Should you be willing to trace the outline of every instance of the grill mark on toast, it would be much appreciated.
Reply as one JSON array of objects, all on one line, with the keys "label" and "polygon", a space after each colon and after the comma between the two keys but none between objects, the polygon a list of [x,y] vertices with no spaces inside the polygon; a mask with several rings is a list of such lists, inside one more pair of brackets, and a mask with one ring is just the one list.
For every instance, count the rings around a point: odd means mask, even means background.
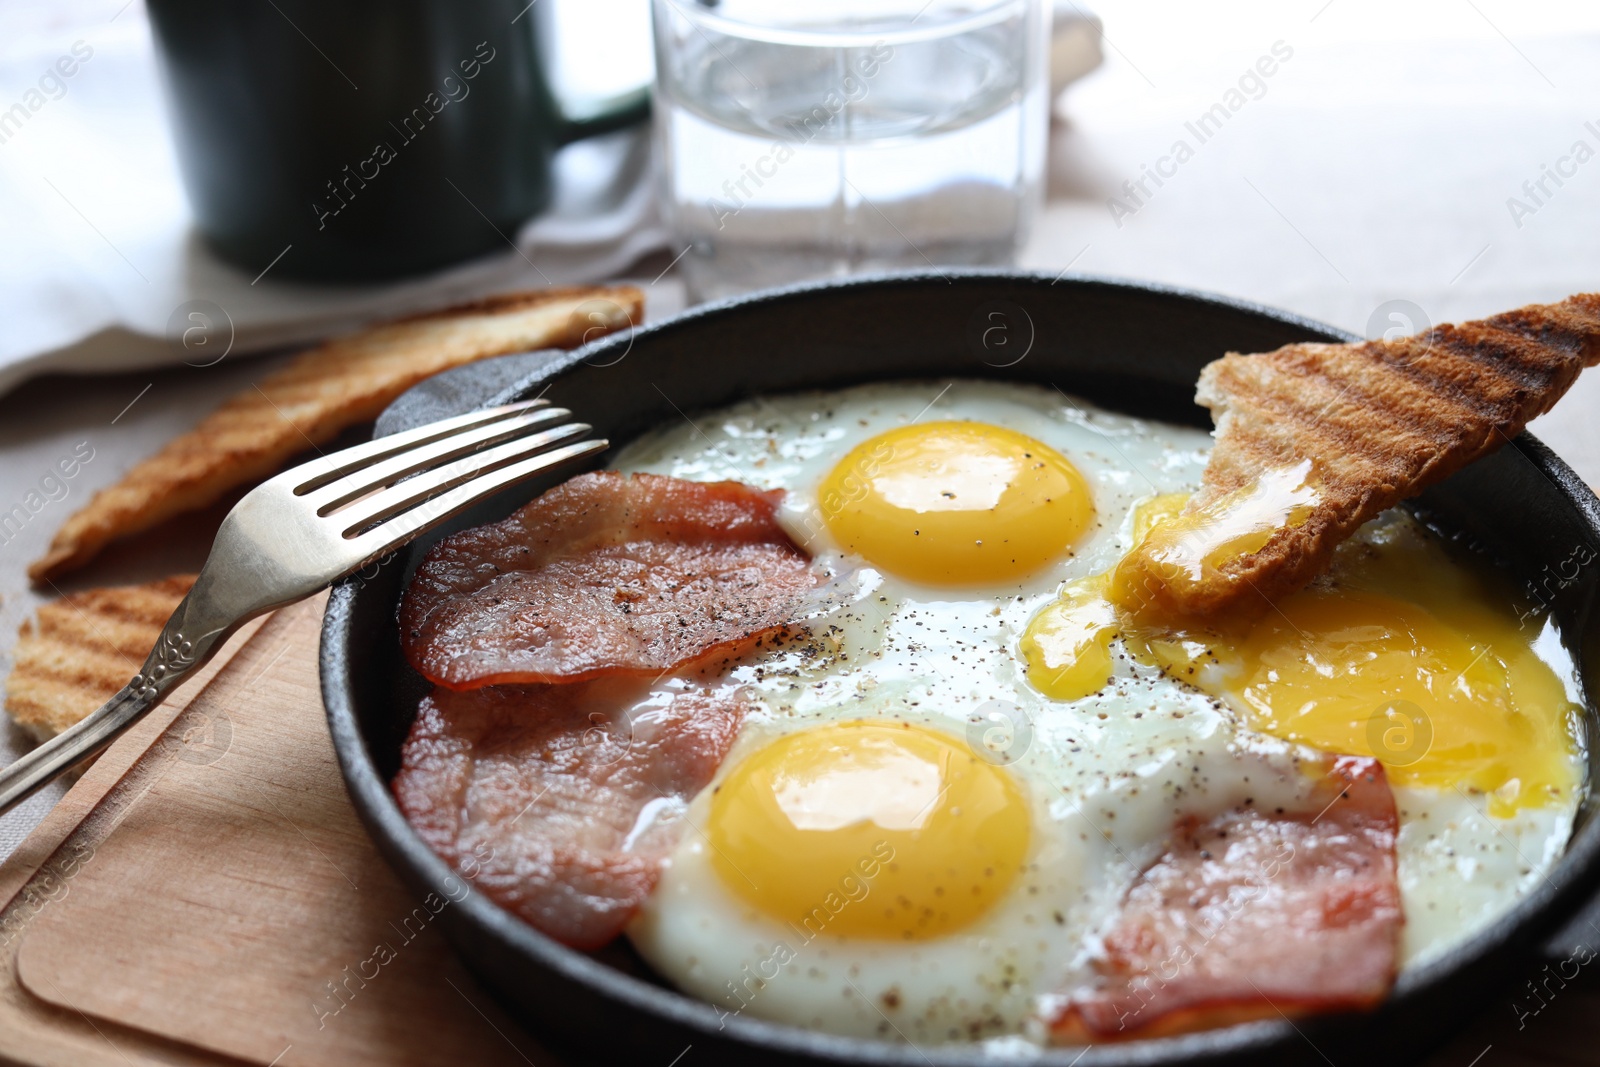
[{"label": "grill mark on toast", "polygon": [[[111,542],[145,530],[178,514],[208,506],[234,488],[259,481],[281,469],[295,454],[333,439],[344,429],[373,419],[398,395],[423,378],[453,367],[502,354],[553,347],[574,347],[600,333],[640,322],[644,295],[633,287],[548,289],[514,294],[384,324],[307,349],[288,364],[228,399],[187,433],[168,442],[161,451],[133,466],[117,484],[99,491],[57,531],[45,556],[28,568],[33,581],[52,580],[86,563]],[[603,323],[579,312],[598,300],[608,309]]]},{"label": "grill mark on toast", "polygon": [[187,574],[141,585],[84,590],[40,606],[36,621],[23,623],[13,655],[13,669],[6,682],[6,710],[22,729],[42,740],[61,732],[109,699],[133,676],[157,640],[165,623],[195,580]]},{"label": "grill mark on toast", "polygon": [[1556,305],[1534,306],[1458,326],[1445,325],[1415,337],[1347,344],[1299,343],[1255,357],[1232,354],[1206,367],[1200,378],[1196,401],[1212,410],[1217,425],[1216,442],[1201,487],[1185,510],[1190,514],[1255,481],[1269,471],[1310,460],[1320,499],[1302,525],[1278,529],[1259,551],[1224,562],[1206,579],[1179,587],[1163,580],[1157,563],[1142,560],[1158,600],[1171,610],[1204,615],[1266,596],[1272,599],[1304,586],[1325,568],[1335,547],[1363,523],[1499,447],[1557,402],[1585,366],[1600,362],[1600,294],[1581,294]]}]

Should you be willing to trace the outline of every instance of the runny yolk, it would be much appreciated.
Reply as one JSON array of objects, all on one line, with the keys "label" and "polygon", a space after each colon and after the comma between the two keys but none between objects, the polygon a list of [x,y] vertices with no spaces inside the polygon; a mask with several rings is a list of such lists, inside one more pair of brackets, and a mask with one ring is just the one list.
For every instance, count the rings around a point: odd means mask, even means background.
[{"label": "runny yolk", "polygon": [[1112,673],[1111,643],[1121,629],[1117,609],[1107,598],[1108,577],[1102,574],[1067,586],[1056,600],[1031,620],[1021,639],[1020,649],[1031,685],[1050,698],[1063,701],[1079,700],[1104,688]]},{"label": "runny yolk", "polygon": [[1157,511],[1134,547],[1114,570],[1109,596],[1128,611],[1140,611],[1167,603],[1167,589],[1191,589],[1207,581],[1215,581],[1220,568],[1231,561],[1261,550],[1279,529],[1298,527],[1310,517],[1319,495],[1313,483],[1310,459],[1293,466],[1269,471],[1254,482],[1184,515],[1171,506],[1175,495],[1158,498]]},{"label": "runny yolk", "polygon": [[[1075,701],[1099,691],[1107,684],[1112,668],[1111,643],[1123,627],[1118,607],[1109,598],[1113,575],[1101,574],[1069,584],[1052,603],[1032,619],[1019,643],[1029,682],[1047,696],[1060,701]],[[1175,520],[1188,500],[1188,493],[1173,493],[1151,498],[1134,511],[1133,544],[1141,544],[1154,527]]]},{"label": "runny yolk", "polygon": [[1555,673],[1533,653],[1529,636],[1470,601],[1432,598],[1432,608],[1373,591],[1350,588],[1302,593],[1287,598],[1232,647],[1215,653],[1226,680],[1213,688],[1246,710],[1251,725],[1260,731],[1336,753],[1372,755],[1385,764],[1394,783],[1444,790],[1457,788],[1492,794],[1491,806],[1499,815],[1564,795],[1573,787],[1571,706]]},{"label": "runny yolk", "polygon": [[788,734],[741,760],[714,793],[705,829],[714,866],[728,890],[776,920],[792,924],[802,934],[902,940],[929,940],[966,926],[983,916],[1006,892],[1024,863],[1031,829],[1027,805],[1015,779],[1007,769],[977,757],[960,739],[910,724],[854,721]]},{"label": "runny yolk", "polygon": [[823,480],[819,495],[823,517],[839,545],[887,573],[924,584],[956,586],[1001,582],[1024,577],[1064,553],[1090,525],[1094,517],[1092,496],[1083,475],[1064,456],[1039,441],[1009,429],[981,423],[944,421],[898,427],[865,441],[845,456]]},{"label": "runny yolk", "polygon": [[[1339,549],[1327,580],[1284,598],[1256,620],[1195,620],[1122,610],[1107,599],[1112,581],[1103,575],[1072,584],[1031,622],[1020,643],[1030,683],[1055,700],[1077,700],[1103,688],[1109,674],[1112,638],[1120,635],[1129,654],[1230,704],[1255,730],[1335,753],[1373,756],[1384,764],[1394,784],[1488,793],[1491,813],[1501,816],[1566,795],[1578,786],[1579,719],[1562,678],[1539,652],[1540,628],[1522,626],[1513,596],[1452,559],[1410,519],[1390,518]],[[1151,500],[1135,514],[1135,537],[1157,536],[1176,511],[1172,497]]]}]

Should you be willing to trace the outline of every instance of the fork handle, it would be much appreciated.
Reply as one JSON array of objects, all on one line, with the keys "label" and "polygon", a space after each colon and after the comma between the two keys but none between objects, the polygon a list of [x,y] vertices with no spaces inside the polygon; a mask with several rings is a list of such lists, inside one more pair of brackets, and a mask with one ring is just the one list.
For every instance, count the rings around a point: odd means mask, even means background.
[{"label": "fork handle", "polygon": [[195,628],[189,624],[191,614],[207,615],[211,612],[190,610],[196,593],[192,590],[170,617],[140,673],[95,712],[0,770],[0,816],[70,769],[105,748],[152,709],[191,672],[203,665],[243,619],[190,638]]}]

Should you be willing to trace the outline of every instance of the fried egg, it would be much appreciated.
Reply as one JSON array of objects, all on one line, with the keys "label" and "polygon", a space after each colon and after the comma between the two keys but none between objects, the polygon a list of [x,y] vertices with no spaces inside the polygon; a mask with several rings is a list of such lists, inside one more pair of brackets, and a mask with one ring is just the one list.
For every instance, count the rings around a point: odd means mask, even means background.
[{"label": "fried egg", "polygon": [[1399,874],[1407,922],[1401,959],[1411,967],[1469,938],[1542,878],[1564,849],[1584,783],[1575,667],[1551,621],[1519,630],[1516,593],[1398,511],[1342,550],[1335,577],[1246,630],[1194,632],[1146,618],[1135,626],[1114,593],[1117,560],[1174,514],[1199,481],[1211,442],[1205,432],[1108,413],[1045,386],[956,381],[893,383],[757,399],[655,430],[621,452],[618,468],[786,490],[780,520],[841,592],[802,634],[730,665],[713,684],[741,689],[754,708],[710,787],[686,805],[653,807],[649,817],[685,824],[656,892],[627,931],[639,953],[667,980],[721,1010],[836,1033],[914,1042],[1011,1041],[1035,1033],[1042,1003],[1092,977],[1097,941],[1135,875],[1159,856],[1177,818],[1290,797],[1304,745],[1383,759],[1400,809]]}]

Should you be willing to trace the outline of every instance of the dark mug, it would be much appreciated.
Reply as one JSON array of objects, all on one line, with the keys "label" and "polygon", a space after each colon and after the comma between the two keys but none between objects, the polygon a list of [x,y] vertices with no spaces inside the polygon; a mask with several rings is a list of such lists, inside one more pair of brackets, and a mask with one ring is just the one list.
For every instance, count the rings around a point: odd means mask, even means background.
[{"label": "dark mug", "polygon": [[545,78],[549,3],[524,0],[147,0],[174,122],[182,174],[199,229],[219,255],[253,274],[271,266],[275,277],[349,281],[372,280],[428,271],[506,246],[520,224],[549,203],[553,153],[570,140],[626,126],[649,114],[646,87],[599,105],[582,117],[566,113]]}]

